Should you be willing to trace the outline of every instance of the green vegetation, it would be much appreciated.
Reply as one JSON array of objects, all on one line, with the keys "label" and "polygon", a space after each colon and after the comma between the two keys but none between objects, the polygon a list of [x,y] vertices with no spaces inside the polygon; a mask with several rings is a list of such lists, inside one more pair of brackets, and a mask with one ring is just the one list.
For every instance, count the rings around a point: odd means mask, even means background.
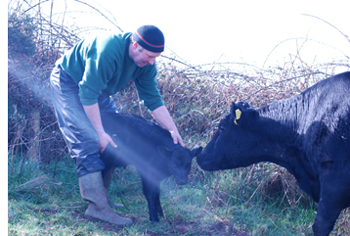
[{"label": "green vegetation", "polygon": [[[165,216],[160,223],[151,223],[148,219],[147,203],[142,193],[140,180],[133,167],[128,167],[124,173],[121,168],[117,171],[110,191],[110,195],[114,201],[124,203],[126,207],[117,211],[118,213],[132,218],[136,222],[133,226],[122,229],[115,228],[110,225],[99,223],[89,222],[82,217],[87,204],[80,197],[73,161],[67,157],[55,166],[51,165],[46,166],[47,170],[37,169],[33,163],[26,163],[23,167],[21,177],[17,174],[9,175],[9,235],[116,235],[171,235],[230,235],[235,232],[247,232],[247,235],[274,235],[274,231],[280,235],[301,235],[309,231],[315,215],[315,206],[307,200],[306,206],[300,203],[293,207],[279,198],[267,197],[260,193],[253,195],[263,175],[258,176],[248,184],[244,181],[249,173],[244,170],[225,171],[213,173],[204,173],[205,178],[198,176],[198,170],[191,174],[191,184],[182,187],[176,186],[172,178],[162,184],[162,194],[161,199],[164,210]],[[20,166],[20,158],[16,158],[14,166]],[[50,178],[55,168],[56,174],[55,178]]]},{"label": "green vegetation", "polygon": [[[262,170],[254,173],[252,169],[240,169],[208,173],[204,173],[197,168],[195,163],[190,179],[190,184],[181,187],[176,185],[172,178],[163,182],[161,200],[165,215],[158,224],[149,222],[147,203],[142,193],[140,180],[136,172],[132,167],[128,167],[123,174],[122,168],[117,170],[109,194],[115,202],[123,203],[126,207],[116,211],[120,214],[130,217],[136,222],[132,226],[125,228],[116,228],[111,225],[87,221],[83,217],[87,204],[81,199],[73,161],[66,157],[56,165],[46,165],[44,169],[36,167],[38,163],[25,163],[20,176],[17,174],[9,175],[9,220],[8,231],[9,235],[231,235],[239,232],[243,235],[311,235],[312,231],[311,227],[315,216],[316,206],[307,196],[299,195],[300,199],[292,204],[286,199],[284,191],[276,183],[272,184],[276,189],[262,188],[261,185],[268,185],[267,180],[273,172],[284,171],[275,166],[266,173]],[[348,222],[349,212],[345,212],[340,219],[334,235],[342,235],[349,230]],[[21,158],[15,158],[15,166],[20,166]],[[51,176],[56,171],[55,179]]]},{"label": "green vegetation", "polygon": [[[165,216],[159,223],[150,223],[146,199],[143,195],[140,179],[133,167],[117,170],[109,194],[113,201],[123,204],[127,207],[116,210],[119,214],[132,218],[135,222],[132,226],[124,228],[116,228],[111,225],[87,221],[83,217],[87,204],[81,199],[73,160],[69,157],[55,119],[50,103],[48,79],[53,64],[63,50],[73,44],[78,38],[74,33],[60,25],[55,25],[48,19],[44,20],[38,12],[32,15],[28,9],[36,9],[34,5],[25,9],[19,4],[13,9],[9,9],[9,56],[8,79],[9,84],[8,141],[8,235],[216,235],[311,235],[317,205],[299,189],[293,176],[283,168],[270,163],[259,163],[246,168],[214,172],[205,172],[199,168],[194,159],[190,179],[190,183],[184,186],[177,186],[172,178],[163,182],[161,200]],[[349,58],[328,64],[308,65],[296,54],[284,65],[263,70],[244,64],[221,64],[197,66],[179,66],[176,60],[163,57],[158,63],[159,70],[158,81],[165,103],[177,124],[186,144],[190,148],[206,145],[214,134],[222,115],[228,112],[231,102],[244,100],[255,106],[260,106],[295,95],[322,79],[332,74],[335,68],[344,67],[347,71],[350,67]],[[137,114],[148,119],[152,119],[146,108],[139,102],[135,88],[131,87],[124,91],[115,95],[115,100],[120,111]],[[345,210],[339,218],[332,235],[350,235],[350,210]],[[18,13],[27,12],[23,15]]]}]

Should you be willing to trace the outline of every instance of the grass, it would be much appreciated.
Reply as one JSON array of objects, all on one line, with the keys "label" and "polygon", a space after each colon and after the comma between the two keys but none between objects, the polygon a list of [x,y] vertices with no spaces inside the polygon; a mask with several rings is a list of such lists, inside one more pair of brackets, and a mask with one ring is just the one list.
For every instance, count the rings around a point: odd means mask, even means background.
[{"label": "grass", "polygon": [[[247,174],[244,170],[234,170],[209,173],[205,173],[206,179],[202,182],[195,173],[191,174],[191,183],[184,186],[177,186],[172,178],[163,182],[161,200],[165,215],[158,224],[149,221],[147,203],[142,193],[140,179],[133,167],[128,167],[122,177],[122,170],[118,169],[110,190],[110,197],[115,201],[124,203],[127,207],[117,210],[118,214],[132,218],[135,222],[131,227],[117,228],[107,224],[90,222],[82,217],[87,205],[80,197],[73,161],[68,157],[58,164],[55,179],[41,170],[33,171],[32,166],[24,165],[20,178],[14,174],[9,176],[8,235],[231,235],[239,232],[243,235],[310,235],[312,222],[315,215],[315,206],[311,204],[308,208],[298,205],[292,208],[287,202],[281,203],[279,198],[267,200],[260,192],[251,197],[255,186],[242,186],[240,179]],[[53,163],[47,167],[48,173],[54,168]],[[15,161],[15,165],[21,162]],[[124,178],[121,186],[121,178]]]}]

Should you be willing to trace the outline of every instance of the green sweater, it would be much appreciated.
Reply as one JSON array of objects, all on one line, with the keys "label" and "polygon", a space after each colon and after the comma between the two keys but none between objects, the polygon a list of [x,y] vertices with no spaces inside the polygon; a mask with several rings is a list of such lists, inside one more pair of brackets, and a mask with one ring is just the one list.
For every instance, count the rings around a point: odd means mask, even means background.
[{"label": "green sweater", "polygon": [[56,64],[61,66],[64,71],[70,75],[73,80],[79,87],[79,96],[83,105],[92,105],[98,102],[99,95],[112,95],[128,87],[134,81],[140,98],[151,111],[163,105],[161,96],[157,86],[156,76],[157,72],[156,65],[148,65],[142,68],[137,66],[129,56],[130,33],[122,35],[120,34],[102,35],[82,40],[66,53],[63,57],[58,60]]}]

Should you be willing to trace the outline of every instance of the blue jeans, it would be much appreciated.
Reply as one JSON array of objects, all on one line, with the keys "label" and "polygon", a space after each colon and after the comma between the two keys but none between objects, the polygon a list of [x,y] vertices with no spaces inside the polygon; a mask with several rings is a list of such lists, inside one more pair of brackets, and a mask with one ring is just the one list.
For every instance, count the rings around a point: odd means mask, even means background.
[{"label": "blue jeans", "polygon": [[[52,72],[50,77],[51,93],[58,124],[67,144],[71,158],[75,159],[76,168],[78,177],[90,173],[105,169],[105,165],[100,158],[100,145],[98,137],[90,121],[86,115],[82,104],[78,95],[79,89],[78,85],[72,80],[70,76],[59,67],[55,67]],[[117,108],[111,96],[100,96],[98,100],[99,107],[101,112],[118,112]]]}]

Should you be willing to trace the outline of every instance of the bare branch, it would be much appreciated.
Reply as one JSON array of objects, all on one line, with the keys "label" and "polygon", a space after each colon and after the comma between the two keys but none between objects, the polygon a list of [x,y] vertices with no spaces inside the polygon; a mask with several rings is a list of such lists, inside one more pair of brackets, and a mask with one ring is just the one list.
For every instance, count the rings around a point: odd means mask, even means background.
[{"label": "bare branch", "polygon": [[123,33],[124,31],[117,25],[112,21],[104,14],[99,10],[92,6],[86,3],[79,0],[73,0],[75,1],[85,5],[91,8],[99,13],[111,23],[116,27]]},{"label": "bare branch", "polygon": [[333,25],[327,21],[322,19],[323,18],[319,18],[319,17],[308,14],[303,14],[301,15],[312,17],[324,22],[325,23],[331,26],[331,27],[335,29],[346,38],[349,43],[350,43],[350,39],[349,36],[345,35],[343,32]]}]

